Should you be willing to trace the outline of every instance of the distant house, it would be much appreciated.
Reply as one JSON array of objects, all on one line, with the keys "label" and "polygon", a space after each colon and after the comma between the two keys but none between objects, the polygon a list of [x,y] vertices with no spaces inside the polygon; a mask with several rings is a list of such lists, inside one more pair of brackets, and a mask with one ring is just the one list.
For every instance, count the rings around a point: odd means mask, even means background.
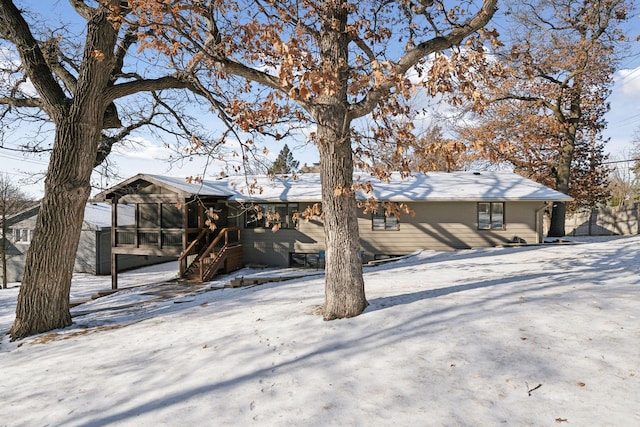
[{"label": "distant house", "polygon": [[[85,214],[75,262],[74,271],[102,275],[111,274],[111,220],[112,212],[110,204],[102,203],[89,203],[85,208]],[[29,209],[7,218],[8,233],[5,239],[9,242],[7,264],[8,280],[12,282],[21,281],[24,269],[27,251],[31,243],[39,209],[39,204]],[[120,270],[166,261],[175,258],[151,258],[129,257],[121,260]],[[135,210],[130,206],[122,206],[118,208],[119,216],[123,223],[133,223]]]},{"label": "distant house", "polygon": [[[200,280],[206,279],[198,247],[205,252],[207,246],[202,240],[213,240],[218,232],[225,233],[224,242],[230,242],[235,255],[232,265],[225,264],[224,255],[214,255],[227,251],[210,249],[205,258],[218,257],[211,272],[239,268],[239,263],[278,266],[295,265],[317,259],[325,251],[324,233],[321,216],[299,221],[296,214],[321,201],[320,174],[308,173],[293,177],[237,176],[196,183],[173,177],[139,174],[99,194],[97,199],[112,202],[115,207],[125,203],[135,205],[137,222],[134,226],[113,226],[113,254],[164,255],[180,256],[185,275],[192,259],[201,271]],[[541,243],[544,237],[543,212],[553,201],[570,201],[571,197],[510,172],[433,172],[402,180],[397,177],[389,183],[373,180],[374,194],[357,194],[362,200],[372,196],[377,200],[406,203],[416,215],[386,216],[384,212],[368,213],[358,212],[361,249],[363,260],[407,254],[419,249],[445,250],[503,245],[511,242]],[[279,230],[275,233],[265,219],[265,213],[277,214]],[[216,218],[216,231],[207,232],[207,218]]]}]

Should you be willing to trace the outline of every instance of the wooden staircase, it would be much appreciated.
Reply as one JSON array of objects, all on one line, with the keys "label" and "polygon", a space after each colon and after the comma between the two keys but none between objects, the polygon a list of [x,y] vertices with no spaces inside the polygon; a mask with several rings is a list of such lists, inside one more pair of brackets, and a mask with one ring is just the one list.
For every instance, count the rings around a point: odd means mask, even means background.
[{"label": "wooden staircase", "polygon": [[[180,272],[180,277],[187,280],[201,282],[208,281],[221,271],[227,273],[239,269],[243,267],[243,257],[242,248],[240,240],[240,229],[235,227],[221,229],[214,240],[208,245],[204,244],[209,233],[209,229],[203,229],[196,239],[189,245],[179,258]],[[202,247],[201,251],[195,252],[197,247]],[[189,263],[188,258],[195,256]]]}]

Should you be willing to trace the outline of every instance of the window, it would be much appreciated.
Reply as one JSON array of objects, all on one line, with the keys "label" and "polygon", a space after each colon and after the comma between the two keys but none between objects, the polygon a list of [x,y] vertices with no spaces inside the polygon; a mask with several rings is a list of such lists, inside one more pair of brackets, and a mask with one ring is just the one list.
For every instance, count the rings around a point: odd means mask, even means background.
[{"label": "window", "polygon": [[482,202],[478,204],[478,229],[483,230],[496,229],[500,230],[505,228],[504,217],[504,202]]},{"label": "window", "polygon": [[298,203],[272,203],[270,204],[261,204],[250,207],[246,212],[245,217],[245,228],[271,228],[277,224],[283,229],[288,228],[297,228],[297,221],[294,214],[299,212]]},{"label": "window", "polygon": [[163,228],[183,228],[182,211],[174,204],[170,204],[164,203],[161,205],[162,225]]},{"label": "window", "polygon": [[32,234],[32,230],[26,229],[13,229],[14,242],[27,243],[31,241]]},{"label": "window", "polygon": [[139,228],[158,228],[160,225],[160,221],[158,209],[158,204],[153,203],[151,204],[138,204],[138,210]]},{"label": "window", "polygon": [[395,215],[391,214],[389,216],[376,214],[372,214],[372,230],[377,231],[399,230],[399,223],[398,219]]}]

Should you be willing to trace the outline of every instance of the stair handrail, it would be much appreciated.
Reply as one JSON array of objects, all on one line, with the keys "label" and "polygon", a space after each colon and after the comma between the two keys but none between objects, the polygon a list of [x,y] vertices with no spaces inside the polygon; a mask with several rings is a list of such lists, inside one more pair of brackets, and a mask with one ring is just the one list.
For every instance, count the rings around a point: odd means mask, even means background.
[{"label": "stair handrail", "polygon": [[[220,230],[218,235],[216,237],[208,246],[204,251],[199,254],[199,259],[204,259],[213,251],[220,241],[224,236],[224,243],[221,248],[220,252],[217,254],[215,259],[213,260],[212,264],[219,262],[219,259],[226,250],[229,245],[229,231],[238,231],[238,241],[233,243],[240,244],[240,227],[228,227]],[[199,262],[199,276],[200,282],[204,280],[205,271],[203,271],[203,263]],[[206,268],[209,269],[210,265]]]},{"label": "stair handrail", "polygon": [[219,251],[217,252],[215,257],[211,263],[207,264],[206,269],[202,269],[202,264],[200,264],[201,271],[200,276],[200,281],[208,280],[211,272],[218,269],[219,265],[225,258],[226,253],[228,249],[228,245],[223,245]]},{"label": "stair handrail", "polygon": [[180,271],[180,277],[183,276],[186,269],[183,262],[187,256],[191,255],[191,252],[196,245],[210,230],[208,227],[202,229],[198,235],[195,240],[193,240],[181,254],[178,259]]}]

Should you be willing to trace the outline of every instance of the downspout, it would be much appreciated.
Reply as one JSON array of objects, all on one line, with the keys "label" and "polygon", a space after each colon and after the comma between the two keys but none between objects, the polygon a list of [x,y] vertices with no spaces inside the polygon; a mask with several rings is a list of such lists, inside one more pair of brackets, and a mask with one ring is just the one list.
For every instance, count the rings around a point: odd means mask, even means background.
[{"label": "downspout", "polygon": [[544,242],[543,235],[543,230],[541,230],[541,225],[543,225],[543,219],[540,215],[542,211],[548,208],[550,203],[553,203],[551,202],[544,202],[543,206],[535,211],[535,226],[536,236],[537,242],[535,243],[539,244]]},{"label": "downspout", "polygon": [[95,232],[95,262],[95,274],[98,275],[102,273],[102,267],[101,263],[102,259],[101,248],[101,243],[102,227],[98,226]]},{"label": "downspout", "polygon": [[118,289],[117,281],[118,281],[117,275],[118,271],[117,266],[117,254],[115,253],[115,249],[117,245],[117,230],[118,218],[117,214],[118,204],[118,199],[115,194],[111,202],[112,209],[111,220],[111,229],[110,235],[111,241],[110,248],[110,252],[111,266],[110,264],[111,275],[112,289],[114,290]]}]

